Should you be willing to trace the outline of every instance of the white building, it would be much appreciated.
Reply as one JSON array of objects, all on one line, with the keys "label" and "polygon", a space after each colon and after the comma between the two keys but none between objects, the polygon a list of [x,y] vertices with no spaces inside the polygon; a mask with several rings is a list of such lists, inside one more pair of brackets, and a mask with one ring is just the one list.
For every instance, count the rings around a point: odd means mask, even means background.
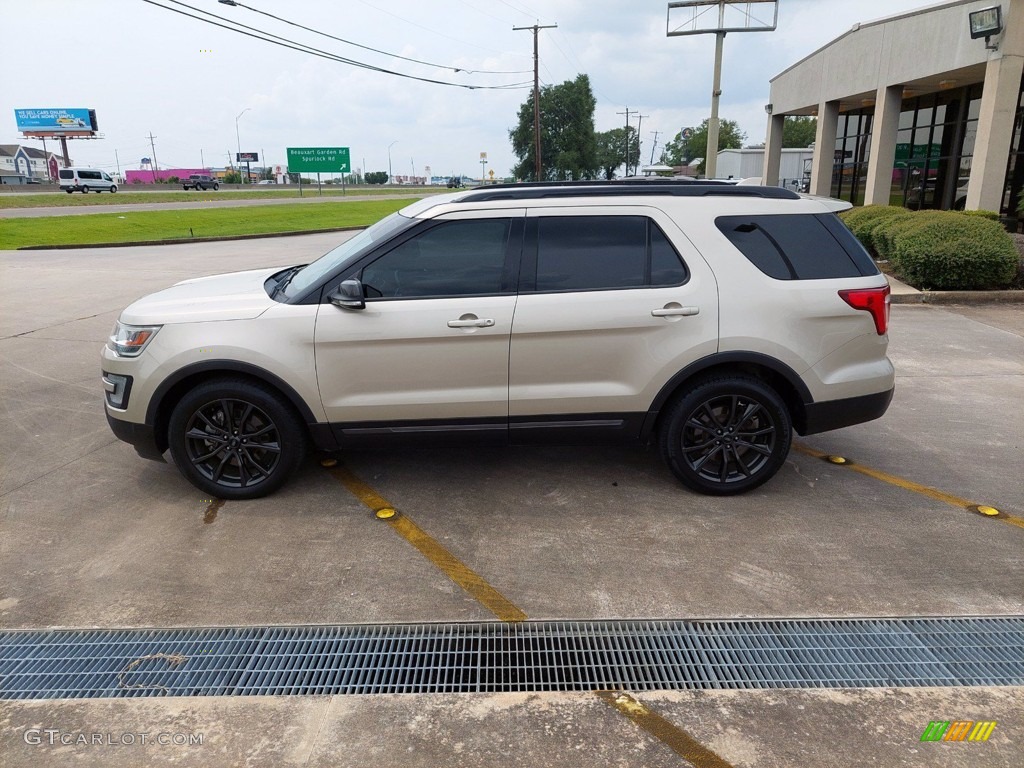
[{"label": "white building", "polygon": [[48,165],[51,158],[55,159],[58,168],[63,167],[63,160],[51,152],[44,153],[42,150],[17,144],[0,144],[0,173],[1,183],[8,184],[28,183],[29,179],[42,182],[48,181],[50,177]]},{"label": "white building", "polygon": [[[969,209],[993,210],[1013,215],[1024,183],[1024,136],[1022,132],[1022,74],[1024,70],[1024,0],[953,0],[859,25],[772,78],[763,183],[776,184],[781,176],[783,119],[787,115],[817,115],[818,121],[809,191],[846,199],[858,204],[892,204],[942,209],[965,205]],[[989,23],[989,40],[977,26],[972,39],[971,14],[976,22]]]},{"label": "white building", "polygon": [[[717,177],[724,179],[734,178],[739,179],[763,176],[765,152],[764,148],[751,148],[749,149],[726,149],[719,151],[717,158]],[[797,187],[809,176],[814,149],[784,148],[781,153],[778,184],[788,187]]]}]

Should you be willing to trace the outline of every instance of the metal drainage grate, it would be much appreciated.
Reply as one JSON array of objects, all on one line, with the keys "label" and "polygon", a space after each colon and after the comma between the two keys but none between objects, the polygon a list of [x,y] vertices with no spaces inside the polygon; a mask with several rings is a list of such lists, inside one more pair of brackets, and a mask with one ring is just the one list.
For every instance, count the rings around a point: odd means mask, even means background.
[{"label": "metal drainage grate", "polygon": [[1024,685],[1024,617],[752,620],[491,623],[430,625],[320,626],[152,630],[0,631],[0,700],[156,696],[418,693],[453,692],[801,688]]}]

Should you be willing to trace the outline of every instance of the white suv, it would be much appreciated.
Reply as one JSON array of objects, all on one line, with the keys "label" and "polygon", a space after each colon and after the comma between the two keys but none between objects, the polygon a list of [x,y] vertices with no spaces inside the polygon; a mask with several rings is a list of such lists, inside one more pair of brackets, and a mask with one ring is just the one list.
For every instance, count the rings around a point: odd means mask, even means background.
[{"label": "white suv", "polygon": [[794,431],[809,434],[879,418],[891,402],[895,371],[886,356],[889,291],[886,279],[833,211],[845,204],[766,187],[652,182],[496,186],[428,198],[384,219],[310,264],[193,279],[139,300],[123,311],[101,356],[107,416],[113,432],[147,458],[161,459],[167,449],[186,478],[205,492],[226,499],[256,498],[278,489],[298,467],[309,444],[326,451],[369,446],[467,441],[503,444],[544,443],[657,442],[670,470],[689,488],[712,494],[738,493],[759,486],[781,468]]}]

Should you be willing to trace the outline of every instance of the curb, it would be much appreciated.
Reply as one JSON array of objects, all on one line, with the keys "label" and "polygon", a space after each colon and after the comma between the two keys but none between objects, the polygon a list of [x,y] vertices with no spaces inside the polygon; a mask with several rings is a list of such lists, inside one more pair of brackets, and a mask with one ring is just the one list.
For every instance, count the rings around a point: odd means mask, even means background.
[{"label": "curb", "polygon": [[258,239],[359,230],[365,229],[367,225],[319,229],[227,236],[201,237],[143,241],[105,243],[21,246],[15,250],[21,251],[107,248],[149,246],[244,240]]},{"label": "curb", "polygon": [[993,304],[1024,303],[1024,290],[995,290],[991,291],[927,291],[905,294],[894,294],[890,296],[891,304],[928,304],[941,305],[964,304]]}]

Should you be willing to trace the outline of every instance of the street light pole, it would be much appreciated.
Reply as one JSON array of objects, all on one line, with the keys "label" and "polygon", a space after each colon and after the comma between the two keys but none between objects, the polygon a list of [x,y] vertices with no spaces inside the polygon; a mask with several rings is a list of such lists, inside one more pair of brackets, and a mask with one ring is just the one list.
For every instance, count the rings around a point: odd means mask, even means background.
[{"label": "street light pole", "polygon": [[399,141],[395,140],[388,147],[388,179],[387,183],[390,185],[392,182],[392,175],[391,152],[391,148]]},{"label": "street light pole", "polygon": [[[239,155],[240,153],[240,148],[239,125],[238,127],[239,120],[246,112],[251,110],[251,108],[245,108],[236,118],[236,146]],[[244,184],[244,178],[243,181]]]}]

